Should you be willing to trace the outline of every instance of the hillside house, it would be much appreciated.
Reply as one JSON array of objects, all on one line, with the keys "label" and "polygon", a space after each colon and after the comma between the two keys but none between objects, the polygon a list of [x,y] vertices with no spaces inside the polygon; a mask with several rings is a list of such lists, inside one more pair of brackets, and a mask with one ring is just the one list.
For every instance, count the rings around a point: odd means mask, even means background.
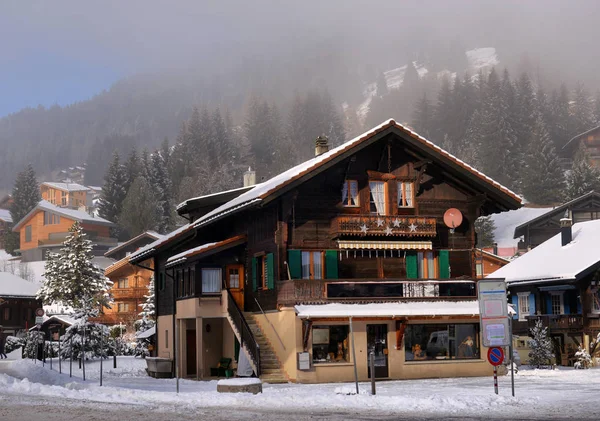
[{"label": "hillside house", "polygon": [[41,301],[36,299],[37,292],[39,288],[38,283],[30,282],[8,272],[0,272],[0,325],[3,326],[4,334],[13,335],[19,331],[27,329],[35,324],[35,310],[42,307]]},{"label": "hillside house", "polygon": [[497,249],[492,248],[491,250],[483,249],[476,249],[475,254],[476,274],[479,279],[484,278],[493,273],[502,267],[509,263],[509,260],[504,258],[497,255]]},{"label": "hillside house", "polygon": [[[479,216],[518,208],[522,202],[514,193],[393,120],[388,121],[330,151],[325,138],[316,139],[315,157],[254,187],[197,198],[179,208],[191,222],[129,256],[129,262],[136,265],[153,258],[156,277],[158,357],[174,358],[184,377],[206,378],[222,357],[248,358],[255,373],[267,381],[290,381],[311,383],[353,380],[355,362],[361,382],[371,377],[397,379],[482,375],[491,374],[479,333],[479,312],[476,298],[475,221]],[[459,210],[463,220],[452,229],[445,225],[442,218],[448,209]],[[376,355],[375,373],[371,373],[367,363],[370,352]],[[175,359],[174,338],[178,337],[179,357]]]},{"label": "hillside house", "polygon": [[113,282],[110,292],[115,300],[111,309],[104,309],[101,315],[95,319],[97,322],[109,325],[123,324],[128,330],[134,332],[134,324],[141,310],[140,305],[145,301],[145,297],[148,293],[148,286],[153,275],[152,267],[153,261],[150,259],[139,266],[131,265],[127,259],[130,254],[140,248],[161,238],[163,236],[153,231],[148,231],[137,236],[126,242],[121,244],[105,253],[105,257],[118,260],[105,269],[105,276]]},{"label": "hillside house", "polygon": [[45,260],[47,251],[56,251],[62,247],[64,241],[69,234],[68,229],[77,221],[81,223],[84,231],[94,245],[94,255],[101,256],[112,247],[117,246],[117,241],[110,236],[110,228],[115,225],[111,222],[78,210],[56,206],[44,199],[21,220],[17,222],[13,228],[13,232],[18,232],[20,236],[20,251],[23,262],[38,261]]},{"label": "hillside house", "polygon": [[600,238],[600,220],[593,220],[572,224],[571,218],[561,218],[561,232],[534,248],[529,252],[493,273],[492,277],[505,279],[517,314],[513,317],[513,332],[524,345],[530,328],[540,319],[548,328],[555,347],[556,361],[563,365],[572,365],[575,351],[579,345],[589,347],[590,336],[595,338],[600,329],[600,255],[598,248],[598,238]]},{"label": "hillside house", "polygon": [[63,207],[85,211],[92,207],[93,191],[89,188],[76,183],[67,183],[43,182],[40,186],[40,190],[42,199],[47,201],[56,206]]},{"label": "hillside house", "polygon": [[597,168],[600,168],[600,126],[591,129],[583,133],[577,135],[568,141],[562,149],[563,155],[573,159],[580,148],[582,148],[587,158],[589,163]]}]

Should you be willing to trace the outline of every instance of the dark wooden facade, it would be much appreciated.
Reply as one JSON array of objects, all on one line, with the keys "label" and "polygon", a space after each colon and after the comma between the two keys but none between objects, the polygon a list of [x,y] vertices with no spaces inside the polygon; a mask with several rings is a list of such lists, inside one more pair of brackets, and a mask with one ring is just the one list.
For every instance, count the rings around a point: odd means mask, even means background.
[{"label": "dark wooden facade", "polygon": [[523,241],[519,243],[519,248],[525,249],[534,248],[560,232],[560,220],[566,215],[570,217],[575,223],[598,219],[600,218],[600,193],[593,191],[557,207],[542,215],[515,228],[514,238],[518,238],[522,237]]},{"label": "dark wooden facade", "polygon": [[40,300],[36,300],[35,297],[22,297],[0,296],[0,326],[2,326],[5,334],[15,334],[20,331],[30,328],[35,325],[35,310],[38,308],[42,308],[42,304]]}]

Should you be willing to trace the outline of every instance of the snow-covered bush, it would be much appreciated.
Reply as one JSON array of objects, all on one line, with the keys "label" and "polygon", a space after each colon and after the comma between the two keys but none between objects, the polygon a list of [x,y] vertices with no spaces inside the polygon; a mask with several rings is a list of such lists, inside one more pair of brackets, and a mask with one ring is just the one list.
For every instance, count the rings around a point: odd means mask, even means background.
[{"label": "snow-covered bush", "polygon": [[534,327],[530,330],[530,334],[533,338],[530,343],[531,350],[529,353],[529,364],[538,368],[548,367],[551,366],[551,360],[553,356],[552,347],[552,343],[547,333],[547,328],[543,326],[541,320],[537,320]]},{"label": "snow-covered bush", "polygon": [[5,353],[10,353],[19,348],[24,348],[25,346],[25,338],[21,338],[14,336],[9,336],[6,338],[5,349]]},{"label": "snow-covered bush", "polygon": [[580,346],[579,345],[578,350],[575,354],[575,356],[577,360],[574,365],[575,370],[576,369],[587,369],[591,367],[592,365],[592,359],[589,353],[586,349]]},{"label": "snow-covered bush", "polygon": [[[140,318],[135,323],[135,327],[138,334],[145,332],[155,326],[155,306],[154,283],[154,276],[150,280],[148,287],[148,294],[145,296],[146,300],[142,305],[141,303],[142,310],[139,314]],[[148,347],[153,343],[150,338],[136,339],[137,343],[135,348],[134,355],[144,358],[151,355]]]},{"label": "snow-covered bush", "polygon": [[25,339],[25,345],[23,355],[24,358],[37,358],[39,355],[40,359],[42,356],[41,354],[42,350],[41,346],[45,339],[44,336],[44,332],[34,330],[28,332],[27,336]]}]

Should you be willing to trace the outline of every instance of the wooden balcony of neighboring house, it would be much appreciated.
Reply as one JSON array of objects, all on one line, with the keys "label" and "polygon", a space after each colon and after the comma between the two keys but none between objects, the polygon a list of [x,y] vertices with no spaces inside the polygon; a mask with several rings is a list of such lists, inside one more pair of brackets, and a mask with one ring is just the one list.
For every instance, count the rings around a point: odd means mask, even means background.
[{"label": "wooden balcony of neighboring house", "polygon": [[465,279],[440,280],[422,279],[322,279],[318,280],[304,279],[284,280],[279,283],[277,301],[279,305],[315,304],[337,302],[366,302],[387,301],[396,299],[409,300],[471,300],[476,299],[476,284],[473,280]]},{"label": "wooden balcony of neighboring house", "polygon": [[120,312],[116,311],[116,308],[109,310],[104,310],[105,312],[100,314],[99,316],[93,319],[94,322],[109,325],[113,325],[121,323],[126,325],[134,323],[138,319],[138,315],[139,311],[134,311]]},{"label": "wooden balcony of neighboring house", "polygon": [[144,300],[146,295],[148,294],[148,289],[143,287],[127,288],[117,288],[113,287],[110,291],[111,294],[115,300],[132,299]]},{"label": "wooden balcony of neighboring house", "polygon": [[368,236],[398,236],[421,237],[432,237],[436,236],[436,218],[431,217],[397,216],[363,215],[346,215],[337,217],[332,220],[331,231],[333,236],[345,235]]},{"label": "wooden balcony of neighboring house", "polygon": [[512,322],[513,334],[518,335],[529,335],[529,331],[530,327],[529,322],[528,320],[523,320],[513,319]]},{"label": "wooden balcony of neighboring house", "polygon": [[544,327],[548,328],[550,332],[555,331],[565,332],[574,331],[582,331],[584,326],[582,315],[542,315],[528,316],[526,317],[529,329],[533,328],[537,320],[541,320]]}]

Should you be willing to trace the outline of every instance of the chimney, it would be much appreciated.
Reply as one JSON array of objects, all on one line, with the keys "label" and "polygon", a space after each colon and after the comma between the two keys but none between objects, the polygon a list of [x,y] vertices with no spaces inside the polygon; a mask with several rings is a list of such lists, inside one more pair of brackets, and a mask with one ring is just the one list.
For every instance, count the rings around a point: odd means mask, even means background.
[{"label": "chimney", "polygon": [[569,244],[572,240],[572,221],[569,215],[569,211],[567,211],[564,216],[560,221],[562,246]]},{"label": "chimney", "polygon": [[493,253],[494,255],[498,255],[498,243],[494,242],[493,245]]},{"label": "chimney", "polygon": [[319,156],[324,153],[328,152],[329,148],[328,139],[325,135],[321,135],[316,138],[315,145],[315,156]]},{"label": "chimney", "polygon": [[251,167],[249,167],[247,171],[244,173],[243,178],[243,186],[246,187],[252,186],[256,184],[256,172],[251,169]]}]

